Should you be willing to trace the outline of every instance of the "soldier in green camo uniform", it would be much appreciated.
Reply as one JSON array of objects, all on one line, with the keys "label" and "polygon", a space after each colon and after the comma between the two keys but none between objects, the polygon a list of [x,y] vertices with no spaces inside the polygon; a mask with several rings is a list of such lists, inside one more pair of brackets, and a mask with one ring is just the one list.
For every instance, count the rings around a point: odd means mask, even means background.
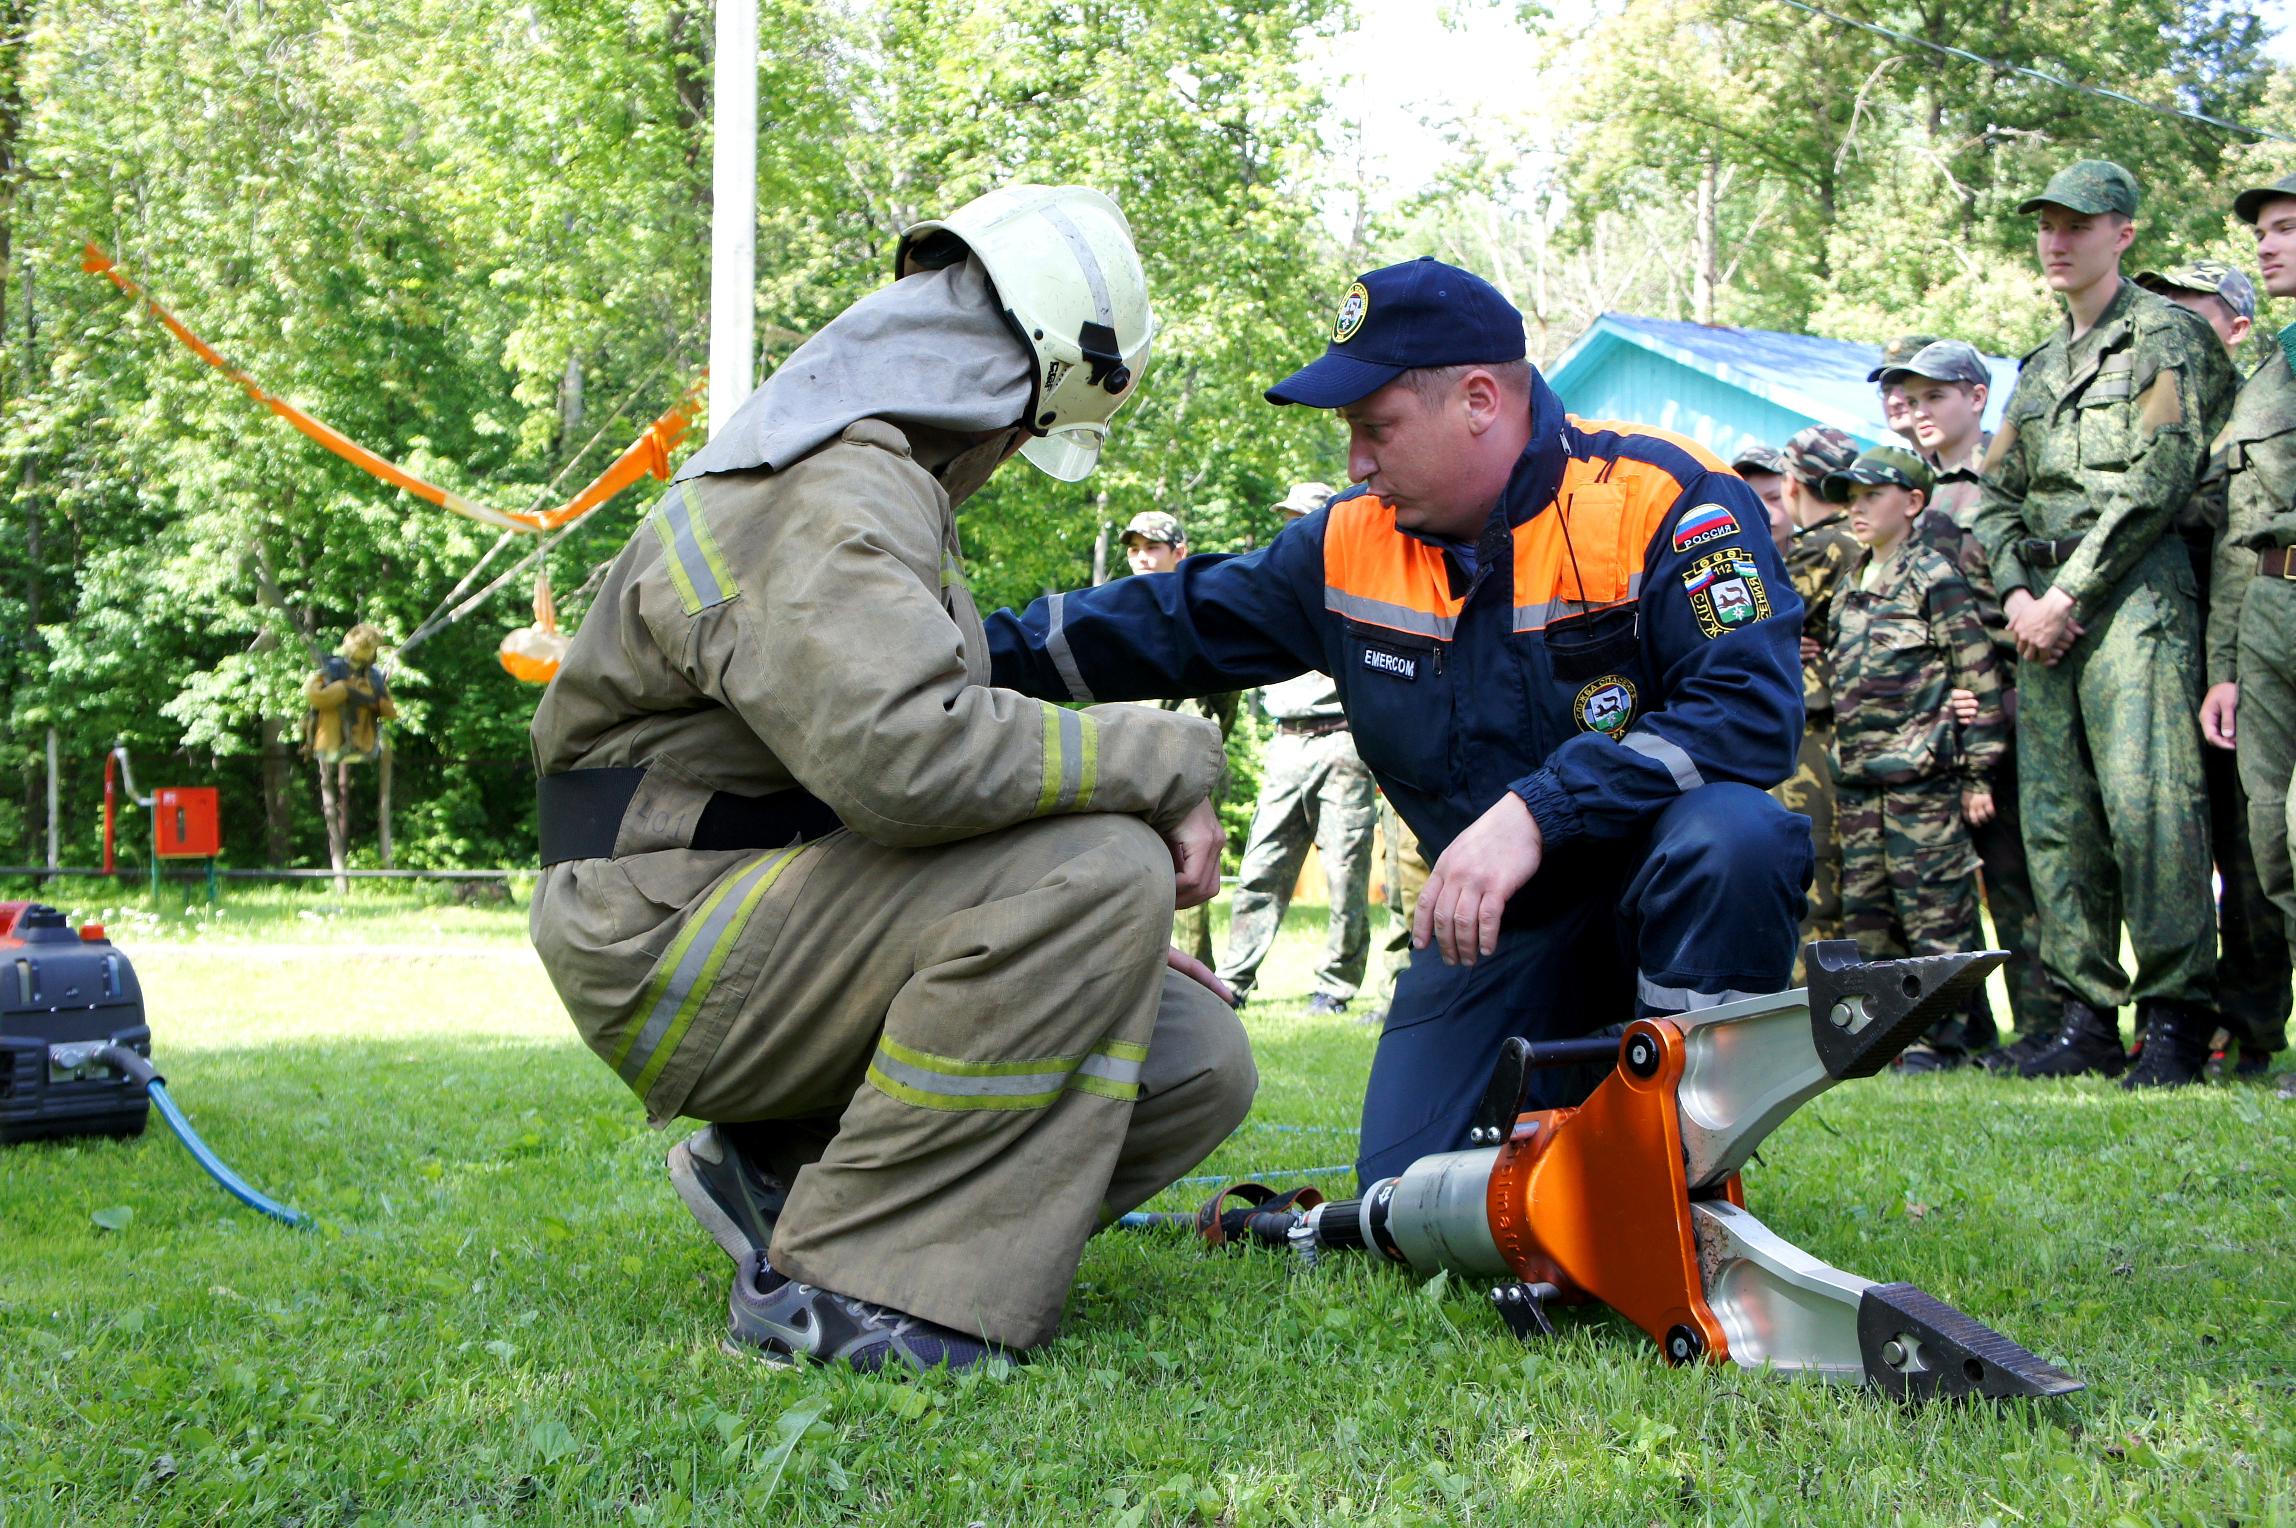
[{"label": "soldier in green camo uniform", "polygon": [[1411,924],[1418,897],[1432,869],[1423,856],[1417,838],[1383,796],[1379,806],[1379,828],[1382,844],[1383,901],[1391,916],[1389,931],[1381,944],[1383,986],[1389,995],[1357,1023],[1374,1029],[1383,1027],[1396,980],[1412,959]]},{"label": "soldier in green camo uniform", "polygon": [[[1969,827],[1982,869],[1982,888],[1997,945],[2010,953],[2004,974],[2012,1018],[2029,1051],[2054,1034],[2060,1022],[2059,1001],[2040,966],[2035,902],[2023,845],[2016,756],[2008,735],[2016,716],[2016,652],[1983,549],[1969,528],[1979,495],[1978,467],[1990,438],[1981,426],[1992,382],[1990,369],[1974,345],[1941,339],[1884,371],[1884,380],[1906,396],[1921,455],[1937,478],[1914,535],[1957,567],[1969,587],[1992,646],[2005,721],[2003,750],[1989,777],[1995,810],[1990,820]],[[1972,996],[1973,1022],[1980,1031],[1991,1025],[1990,1005],[1982,988]],[[1982,1056],[1987,1068],[2014,1069],[2016,1045]],[[1965,726],[1974,716],[1974,698],[1956,695]],[[1987,1009],[1983,1019],[1974,1019],[1975,1008]]]},{"label": "soldier in green camo uniform", "polygon": [[[2247,799],[2233,751],[2205,746],[2201,752],[2207,776],[2210,844],[2219,879],[2217,1004],[2220,1020],[2239,1052],[2233,1075],[2260,1079],[2269,1068],[2271,1055],[2284,1048],[2291,1005],[2291,959],[2280,916],[2263,890],[2251,849]],[[2256,291],[2246,274],[2222,262],[2206,259],[2137,275],[2136,283],[2196,313],[2216,332],[2237,367],[2255,316]],[[2174,522],[2198,581],[2201,622],[2205,634],[2212,619],[2213,559],[2227,517],[2227,475],[2212,470]]]},{"label": "soldier in green camo uniform", "polygon": [[1856,444],[1843,430],[1813,425],[1791,437],[1784,454],[1786,503],[1796,527],[1786,552],[1787,569],[1805,610],[1801,650],[1804,676],[1805,730],[1795,773],[1771,792],[1783,806],[1810,819],[1815,865],[1808,912],[1800,932],[1802,942],[1844,938],[1840,884],[1841,867],[1830,756],[1835,716],[1824,615],[1830,595],[1859,549],[1839,508],[1824,501],[1818,487],[1829,473],[1848,467],[1857,459]]},{"label": "soldier in green camo uniform", "polygon": [[[2018,1068],[2025,1077],[2119,1074],[2126,1063],[2115,1010],[2133,998],[2145,1038],[2133,1085],[2172,1083],[2198,1071],[2213,1033],[2214,920],[2198,727],[2200,648],[2196,581],[2170,523],[2194,490],[2207,445],[2229,412],[2234,378],[2220,341],[2195,315],[2121,278],[2119,257],[2132,241],[2139,190],[2127,170],[2104,161],[2077,161],[2020,208],[2037,216],[2036,248],[2046,281],[2067,298],[2068,322],[2028,358],[1987,457],[1975,522],[2020,651],[2018,737],[2027,853],[2040,911],[2042,965],[2065,998],[2057,1037]],[[2117,958],[2123,921],[2138,964],[2133,980]]]},{"label": "soldier in green camo uniform", "polygon": [[[1828,501],[1848,504],[1851,529],[1865,550],[1833,593],[1831,658],[1837,713],[1834,758],[1843,859],[1843,900],[1848,927],[1869,959],[1952,953],[1978,945],[1977,859],[1967,827],[1995,815],[1988,773],[2006,747],[1996,664],[1972,592],[1955,565],[1914,533],[1934,482],[1927,464],[1906,448],[1885,447],[1867,452],[1822,484]],[[1906,1074],[1960,1065],[1993,1042],[1991,1014],[1981,1007],[1942,1021],[1898,1060]],[[1958,688],[1975,698],[1975,720],[1964,729],[1956,721],[1950,695]]]},{"label": "soldier in green camo uniform", "polygon": [[[2291,865],[2291,783],[2296,774],[2296,547],[2296,327],[2283,330],[2241,389],[2229,422],[2217,438],[2212,471],[2228,481],[2227,521],[2216,554],[2207,650],[2209,688],[2201,716],[2203,735],[2217,749],[2232,749],[2248,796],[2251,843],[2263,888],[2281,915],[2292,951],[2296,951],[2296,874]],[[2240,193],[2233,202],[2235,214],[2253,229],[2266,293],[2276,297],[2296,296],[2296,174]]]},{"label": "soldier in green camo uniform", "polygon": [[[1183,526],[1175,516],[1161,511],[1146,511],[1136,515],[1125,527],[1120,538],[1131,573],[1141,575],[1172,571],[1190,552]],[[1174,914],[1173,946],[1192,955],[1208,969],[1213,965],[1209,904],[1183,909]],[[1240,707],[1240,694],[1232,692],[1195,698],[1154,702],[1162,709],[1203,717],[1219,726],[1224,741],[1232,732]],[[1225,772],[1208,799],[1217,814],[1225,798]]]}]

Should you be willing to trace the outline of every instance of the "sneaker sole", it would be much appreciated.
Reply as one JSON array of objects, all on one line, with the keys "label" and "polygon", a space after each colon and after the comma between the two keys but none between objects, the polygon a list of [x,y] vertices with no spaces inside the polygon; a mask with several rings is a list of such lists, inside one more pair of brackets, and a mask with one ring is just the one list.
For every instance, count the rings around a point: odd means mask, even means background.
[{"label": "sneaker sole", "polygon": [[745,1230],[725,1212],[701,1181],[699,1168],[685,1142],[680,1141],[668,1152],[667,1165],[672,1185],[689,1211],[737,1266],[745,1255],[765,1252],[767,1248],[754,1245]]}]

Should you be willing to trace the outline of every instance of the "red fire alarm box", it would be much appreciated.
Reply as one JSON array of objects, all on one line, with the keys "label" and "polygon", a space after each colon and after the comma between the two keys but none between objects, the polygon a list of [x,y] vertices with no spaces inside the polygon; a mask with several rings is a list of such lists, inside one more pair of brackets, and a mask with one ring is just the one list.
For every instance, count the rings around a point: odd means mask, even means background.
[{"label": "red fire alarm box", "polygon": [[162,787],[156,790],[152,807],[155,837],[155,855],[160,859],[216,857],[220,851],[218,788],[212,787]]}]

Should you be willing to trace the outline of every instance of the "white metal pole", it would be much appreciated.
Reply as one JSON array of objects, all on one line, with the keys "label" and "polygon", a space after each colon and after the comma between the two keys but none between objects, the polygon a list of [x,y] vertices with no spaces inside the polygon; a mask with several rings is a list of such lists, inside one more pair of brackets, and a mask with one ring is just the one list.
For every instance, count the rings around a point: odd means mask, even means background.
[{"label": "white metal pole", "polygon": [[753,389],[754,379],[757,80],[757,0],[717,0],[713,92],[713,225],[712,234],[709,432],[713,439]]}]

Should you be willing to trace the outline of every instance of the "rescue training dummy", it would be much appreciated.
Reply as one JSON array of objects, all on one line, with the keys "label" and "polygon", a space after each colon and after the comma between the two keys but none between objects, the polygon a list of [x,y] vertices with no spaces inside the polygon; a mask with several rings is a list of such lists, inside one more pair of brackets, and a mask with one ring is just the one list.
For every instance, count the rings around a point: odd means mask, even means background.
[{"label": "rescue training dummy", "polygon": [[347,866],[350,768],[353,764],[371,762],[379,764],[381,803],[378,814],[385,864],[389,862],[388,743],[381,724],[398,714],[389,693],[386,673],[376,662],[385,636],[378,627],[363,621],[346,630],[336,653],[322,658],[317,670],[306,678],[304,693],[307,705],[302,748],[317,764],[332,867],[339,872]]},{"label": "rescue training dummy", "polygon": [[[1688,441],[1635,427],[1574,420],[1527,361],[1521,317],[1491,285],[1431,258],[1367,273],[1344,296],[1325,356],[1268,391],[1271,401],[1335,409],[1350,432],[1350,490],[1285,528],[1265,549],[1046,599],[988,620],[996,683],[1063,700],[1156,698],[1265,685],[1314,669],[1333,677],[1358,751],[1433,865],[1413,915],[1415,958],[1399,978],[1366,1088],[1357,1174],[1368,1185],[1428,1154],[1460,1149],[1504,1041],[1552,1041],[1786,988],[1812,866],[1807,824],[1762,793],[1790,771],[1801,732],[1800,611],[1757,497],[1718,460]],[[1538,1071],[1526,1107],[1577,1104],[1596,1074],[1583,1069]]]},{"label": "rescue training dummy", "polygon": [[543,862],[530,925],[541,958],[583,1037],[664,1123],[681,1113],[714,1122],[670,1152],[672,1182],[736,1265],[729,1331],[742,1350],[882,1367],[962,1366],[1050,1339],[1087,1236],[1189,1170],[1243,1119],[1256,1083],[1242,1027],[1219,995],[1166,963],[1175,898],[1204,901],[1216,890],[1219,828],[1205,801],[1223,766],[1219,728],[1198,717],[1131,705],[1076,711],[989,686],[989,650],[963,576],[954,511],[1015,450],[1064,481],[1092,471],[1113,413],[1137,386],[1154,323],[1128,227],[1114,203],[1089,189],[1013,186],[903,236],[893,284],[861,300],[792,354],[678,477],[612,566],[534,720]]}]

